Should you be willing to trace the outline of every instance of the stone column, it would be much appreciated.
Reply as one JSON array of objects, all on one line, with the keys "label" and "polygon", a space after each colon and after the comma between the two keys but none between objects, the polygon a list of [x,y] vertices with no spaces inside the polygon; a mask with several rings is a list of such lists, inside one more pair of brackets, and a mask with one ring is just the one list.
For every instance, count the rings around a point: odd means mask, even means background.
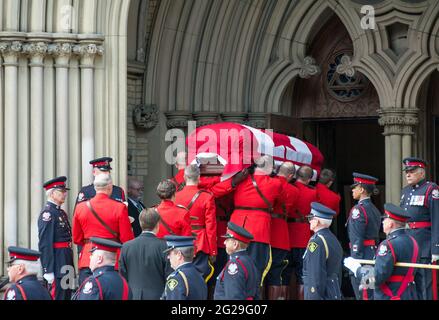
[{"label": "stone column", "polygon": [[5,248],[11,245],[17,245],[18,235],[17,233],[18,229],[18,182],[17,178],[18,170],[18,57],[22,50],[22,42],[14,40],[0,43],[0,51],[3,56],[4,62],[4,78],[5,82],[4,93],[4,131],[6,135],[4,141],[4,147],[7,151],[4,155],[4,202],[3,206],[4,218],[4,237],[3,241]]},{"label": "stone column", "polygon": [[55,89],[56,113],[56,176],[64,175],[68,176],[69,164],[69,81],[69,62],[72,51],[72,44],[61,40],[58,40],[49,47],[49,52],[55,57],[56,81]]},{"label": "stone column", "polygon": [[94,62],[96,55],[103,53],[103,48],[93,43],[88,43],[84,42],[74,47],[74,52],[80,55],[81,81],[81,128],[82,164],[82,183],[87,184],[91,182],[91,166],[87,165],[89,161],[93,159],[95,154],[94,137],[94,124],[95,120],[94,109]]},{"label": "stone column", "polygon": [[385,144],[386,152],[386,201],[391,202],[395,204],[399,204],[401,188],[405,185],[402,169],[402,159],[409,156],[413,156],[412,143],[413,129],[418,123],[417,114],[419,110],[415,108],[386,108],[378,111],[380,117],[379,124],[384,127]]},{"label": "stone column", "polygon": [[42,186],[44,182],[44,175],[43,171],[44,165],[44,125],[53,125],[50,123],[45,123],[43,115],[44,113],[44,90],[43,86],[44,80],[44,57],[47,55],[48,43],[40,41],[30,42],[24,46],[24,52],[30,57],[30,93],[31,107],[30,134],[30,181],[31,193],[30,202],[31,218],[30,229],[32,248],[38,248],[38,235],[37,237],[38,228],[37,224],[38,220],[38,216],[44,202],[44,196]]},{"label": "stone column", "polygon": [[[0,240],[2,243],[0,246],[0,274],[3,275],[4,273],[4,258],[3,260],[4,254],[4,225],[4,212],[0,212]],[[3,169],[4,147],[3,143],[0,143],[0,208],[2,211],[4,203],[3,201],[4,187],[4,173]],[[4,83],[3,74],[3,61],[1,53],[0,56],[0,88],[3,88]],[[0,106],[4,107],[3,106],[4,99],[3,94],[3,90],[0,90]],[[0,126],[4,126],[4,121],[3,112],[0,112]],[[4,142],[4,131],[0,129],[0,141]],[[0,43],[0,51],[3,44]]]}]

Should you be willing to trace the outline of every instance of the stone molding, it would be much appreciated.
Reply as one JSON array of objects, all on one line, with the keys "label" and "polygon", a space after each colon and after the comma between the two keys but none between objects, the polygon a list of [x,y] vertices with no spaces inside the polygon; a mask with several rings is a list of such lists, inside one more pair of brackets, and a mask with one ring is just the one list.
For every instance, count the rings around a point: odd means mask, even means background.
[{"label": "stone molding", "polygon": [[337,73],[342,74],[343,74],[349,77],[353,77],[355,74],[355,70],[351,57],[347,55],[343,55],[341,58],[341,63],[337,66],[336,71]]},{"label": "stone molding", "polygon": [[256,113],[249,113],[248,115],[248,119],[247,124],[252,127],[260,129],[265,129],[267,126],[267,114],[265,113],[260,113],[254,112]]},{"label": "stone molding", "polygon": [[158,109],[156,105],[138,105],[134,107],[133,112],[133,121],[136,127],[140,129],[151,129],[155,127],[158,123],[159,119],[159,116]]},{"label": "stone molding", "polygon": [[414,135],[413,128],[419,124],[418,113],[419,109],[415,108],[389,108],[385,109],[381,109],[377,111],[381,118],[378,121],[381,126],[384,126],[384,135]]},{"label": "stone molding", "polygon": [[299,77],[304,79],[308,79],[312,76],[319,74],[321,72],[321,68],[316,63],[315,59],[309,56],[308,56],[306,57],[305,57],[299,69]]},{"label": "stone molding", "polygon": [[243,112],[223,112],[225,113],[221,113],[221,117],[222,121],[227,122],[245,123],[247,120],[248,114]]},{"label": "stone molding", "polygon": [[193,112],[193,117],[196,122],[197,127],[211,124],[216,123],[219,121],[219,113],[215,112],[195,112],[194,114]]},{"label": "stone molding", "polygon": [[188,124],[188,121],[192,120],[192,114],[188,112],[182,111],[169,111],[171,112],[166,112],[165,115],[167,118],[167,127],[171,129],[178,128],[187,128]]},{"label": "stone molding", "polygon": [[267,124],[267,113],[261,112],[252,112],[248,113],[244,112],[225,112],[220,114],[215,112],[196,112],[192,113],[181,111],[171,111],[165,113],[167,120],[167,128],[186,128],[188,121],[195,120],[198,127],[220,122],[231,122],[243,124],[262,129],[266,128]]},{"label": "stone molding", "polygon": [[90,34],[80,34],[76,35],[68,34],[46,33],[23,33],[17,32],[13,33],[7,32],[0,32],[0,54],[5,58],[5,65],[16,64],[15,60],[21,55],[25,55],[32,59],[32,64],[42,64],[45,57],[53,57],[57,59],[57,65],[66,66],[72,54],[76,54],[83,60],[82,63],[86,66],[92,66],[96,56],[100,56],[104,54],[104,49],[103,45],[104,39],[102,35]]}]

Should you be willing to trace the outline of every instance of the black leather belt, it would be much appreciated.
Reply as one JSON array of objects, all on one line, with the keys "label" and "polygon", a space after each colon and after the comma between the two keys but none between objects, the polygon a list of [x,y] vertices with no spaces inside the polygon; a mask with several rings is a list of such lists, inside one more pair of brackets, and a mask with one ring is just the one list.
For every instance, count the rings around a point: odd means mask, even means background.
[{"label": "black leather belt", "polygon": [[235,209],[242,210],[259,211],[263,211],[269,213],[271,213],[271,210],[268,208],[262,208],[252,207],[236,206]]}]

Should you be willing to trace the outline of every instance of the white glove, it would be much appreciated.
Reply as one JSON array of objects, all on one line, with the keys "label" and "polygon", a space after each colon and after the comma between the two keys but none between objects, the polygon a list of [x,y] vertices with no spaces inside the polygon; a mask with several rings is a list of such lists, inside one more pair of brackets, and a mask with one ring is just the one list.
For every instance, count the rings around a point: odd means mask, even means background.
[{"label": "white glove", "polygon": [[439,255],[437,255],[433,254],[432,257],[432,262],[438,261],[439,259]]},{"label": "white glove", "polygon": [[48,283],[49,284],[51,285],[54,281],[54,273],[46,273],[48,274],[44,274],[43,277]]},{"label": "white glove", "polygon": [[357,269],[361,267],[361,264],[355,259],[351,257],[349,257],[344,259],[344,266],[353,272],[355,276],[356,276]]}]

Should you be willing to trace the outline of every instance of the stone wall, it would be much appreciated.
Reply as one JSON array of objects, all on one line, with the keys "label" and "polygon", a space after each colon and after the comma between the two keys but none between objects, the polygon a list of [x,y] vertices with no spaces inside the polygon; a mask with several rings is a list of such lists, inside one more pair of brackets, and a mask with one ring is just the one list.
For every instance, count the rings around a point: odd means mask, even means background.
[{"label": "stone wall", "polygon": [[136,127],[133,121],[133,114],[134,108],[142,103],[142,97],[143,93],[142,86],[142,79],[132,77],[128,77],[128,108],[127,121],[128,143],[128,176],[132,176],[143,181],[148,173],[148,149],[148,141],[143,130],[136,128]]}]

